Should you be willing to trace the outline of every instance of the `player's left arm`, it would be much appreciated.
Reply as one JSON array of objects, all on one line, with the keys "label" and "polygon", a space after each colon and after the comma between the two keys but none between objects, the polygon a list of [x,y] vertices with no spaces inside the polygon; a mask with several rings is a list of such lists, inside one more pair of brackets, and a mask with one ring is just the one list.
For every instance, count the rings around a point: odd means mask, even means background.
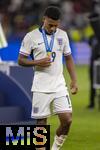
[{"label": "player's left arm", "polygon": [[74,62],[71,54],[66,56],[65,55],[65,60],[67,69],[69,73],[71,80],[70,86],[71,92],[72,94],[76,94],[78,90],[77,82],[77,78],[75,68]]}]

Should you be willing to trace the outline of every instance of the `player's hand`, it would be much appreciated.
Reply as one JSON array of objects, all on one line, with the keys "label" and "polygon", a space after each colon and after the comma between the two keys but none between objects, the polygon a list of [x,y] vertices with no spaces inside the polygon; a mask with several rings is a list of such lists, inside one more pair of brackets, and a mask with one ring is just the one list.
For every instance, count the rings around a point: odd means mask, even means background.
[{"label": "player's hand", "polygon": [[44,58],[39,60],[35,60],[35,65],[38,66],[43,67],[47,67],[51,65],[51,58],[47,56],[47,57]]},{"label": "player's hand", "polygon": [[78,91],[78,87],[76,82],[74,81],[72,81],[70,85],[70,89],[72,94],[76,94]]}]

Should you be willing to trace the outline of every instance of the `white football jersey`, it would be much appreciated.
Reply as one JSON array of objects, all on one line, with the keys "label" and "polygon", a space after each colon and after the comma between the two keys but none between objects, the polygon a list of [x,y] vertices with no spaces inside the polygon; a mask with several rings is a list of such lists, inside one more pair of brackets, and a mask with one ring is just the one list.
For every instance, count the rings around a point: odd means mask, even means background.
[{"label": "white football jersey", "polygon": [[[67,87],[66,86],[65,80],[63,74],[63,61],[62,56],[64,55],[66,56],[71,54],[71,50],[69,44],[68,36],[67,36],[66,32],[58,28],[57,29],[55,33],[54,40],[54,42],[52,52],[55,52],[56,54],[56,58],[55,56],[54,62],[52,62],[51,66],[47,67],[41,67],[37,66],[33,67],[34,69],[34,77],[31,91],[44,92],[46,93],[66,91]],[[47,56],[47,54],[44,41],[42,34],[41,29],[38,28],[34,30],[28,33],[27,33],[22,42],[22,44],[20,50],[20,54],[22,54],[28,56],[30,55],[32,50],[33,50],[33,52],[34,60],[38,60],[43,58]],[[48,43],[50,43],[51,37],[51,35],[47,35]]]}]

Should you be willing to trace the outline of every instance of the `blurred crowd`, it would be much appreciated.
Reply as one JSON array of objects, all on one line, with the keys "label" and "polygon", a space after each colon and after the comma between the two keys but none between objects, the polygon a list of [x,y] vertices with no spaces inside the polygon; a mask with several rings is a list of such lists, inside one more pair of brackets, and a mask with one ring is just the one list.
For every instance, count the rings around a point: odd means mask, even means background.
[{"label": "blurred crowd", "polygon": [[76,41],[78,40],[82,40],[88,36],[84,34],[92,34],[91,27],[90,29],[89,23],[87,17],[86,17],[90,9],[90,0],[88,0],[84,2],[84,0],[41,0],[0,0],[0,22],[1,22],[4,29],[5,33],[8,38],[12,37],[15,38],[22,38],[25,34],[28,31],[34,28],[39,25],[41,25],[42,17],[43,14],[40,12],[43,12],[45,8],[49,5],[55,5],[60,7],[63,15],[62,14],[61,28],[62,28],[69,31],[69,33],[72,37],[72,39]]}]

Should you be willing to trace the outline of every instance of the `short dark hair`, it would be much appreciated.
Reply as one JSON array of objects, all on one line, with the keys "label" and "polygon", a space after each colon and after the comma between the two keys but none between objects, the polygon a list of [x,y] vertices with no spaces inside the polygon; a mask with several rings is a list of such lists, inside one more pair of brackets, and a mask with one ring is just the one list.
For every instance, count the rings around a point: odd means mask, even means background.
[{"label": "short dark hair", "polygon": [[59,20],[61,16],[61,14],[60,9],[56,6],[49,6],[45,9],[44,16],[46,16],[54,20]]}]

